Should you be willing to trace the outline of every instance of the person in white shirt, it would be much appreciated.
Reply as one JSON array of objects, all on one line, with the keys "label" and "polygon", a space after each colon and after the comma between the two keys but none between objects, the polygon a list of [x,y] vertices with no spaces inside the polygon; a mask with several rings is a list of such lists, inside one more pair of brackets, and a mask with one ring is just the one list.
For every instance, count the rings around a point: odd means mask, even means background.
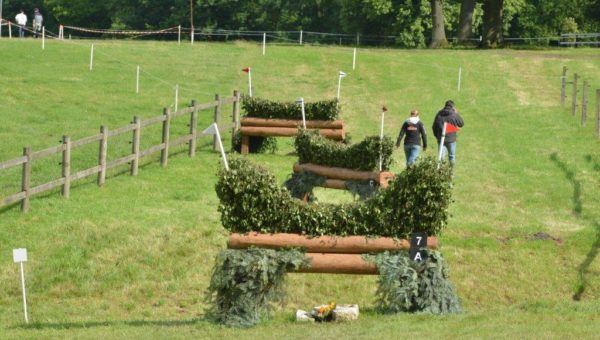
[{"label": "person in white shirt", "polygon": [[19,37],[22,38],[24,37],[24,27],[26,26],[27,22],[27,17],[22,9],[21,11],[20,9],[20,13],[16,15],[15,20],[18,26],[19,30]]}]

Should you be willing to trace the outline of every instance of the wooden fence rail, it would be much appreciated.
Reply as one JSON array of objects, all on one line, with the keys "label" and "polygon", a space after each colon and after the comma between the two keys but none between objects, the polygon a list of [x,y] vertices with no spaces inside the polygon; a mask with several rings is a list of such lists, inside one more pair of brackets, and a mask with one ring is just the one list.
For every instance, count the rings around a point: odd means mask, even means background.
[{"label": "wooden fence rail", "polygon": [[[194,157],[196,148],[196,140],[202,135],[197,131],[198,111],[214,108],[214,121],[219,127],[219,131],[232,129],[234,135],[239,128],[239,112],[241,95],[235,90],[232,97],[222,98],[217,94],[214,101],[208,103],[198,104],[193,100],[190,107],[183,108],[175,112],[165,109],[162,115],[146,119],[142,119],[136,116],[130,124],[111,130],[105,126],[101,126],[100,133],[73,141],[69,136],[64,136],[60,145],[33,152],[30,147],[24,147],[22,157],[0,162],[0,170],[21,166],[21,192],[0,198],[0,208],[21,201],[21,211],[26,212],[29,208],[30,196],[62,186],[62,195],[67,199],[70,195],[71,182],[94,175],[98,175],[97,182],[99,187],[105,183],[107,170],[129,163],[131,176],[136,176],[139,170],[140,158],[160,152],[160,163],[162,167],[167,167],[170,148],[188,143],[189,147],[188,152],[189,157]],[[36,186],[31,188],[32,161],[56,154],[62,154],[62,177]],[[71,172],[72,163],[71,154],[73,149],[93,143],[99,143],[98,164],[90,168],[73,173]],[[132,133],[131,142],[132,146],[131,154],[108,161],[107,152],[110,138],[122,135],[127,133]],[[140,150],[141,137],[143,128],[162,123],[161,143],[150,147],[144,150]],[[189,134],[171,139],[170,127],[173,119],[187,114],[190,114]],[[233,104],[233,124],[221,124],[220,120],[222,106],[226,104]]]}]

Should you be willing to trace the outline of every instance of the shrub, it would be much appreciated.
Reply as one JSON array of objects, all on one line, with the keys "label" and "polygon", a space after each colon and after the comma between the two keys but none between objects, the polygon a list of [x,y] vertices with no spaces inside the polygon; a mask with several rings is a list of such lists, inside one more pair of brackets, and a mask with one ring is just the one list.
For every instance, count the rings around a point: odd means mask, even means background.
[{"label": "shrub", "polygon": [[[276,102],[254,97],[243,96],[242,105],[247,117],[284,119],[301,120],[302,116],[300,105],[294,102]],[[332,100],[327,100],[309,103],[305,103],[305,116],[306,120],[336,120],[339,116],[339,107],[336,99]]]},{"label": "shrub", "polygon": [[386,313],[413,312],[423,312],[435,314],[456,313],[461,311],[460,304],[452,286],[448,279],[448,271],[447,266],[440,252],[436,251],[429,251],[427,259],[417,262],[410,260],[407,251],[401,252],[386,252],[374,255],[366,255],[365,259],[376,264],[379,270],[378,287],[376,294],[376,304],[379,311]]},{"label": "shrub", "polygon": [[392,160],[392,156],[394,144],[392,140],[385,135],[382,141],[378,136],[367,137],[359,143],[350,145],[329,140],[319,135],[317,131],[312,131],[300,130],[298,135],[295,140],[295,146],[299,159],[299,163],[311,163],[325,166],[349,168],[355,170],[373,171],[379,169],[379,164],[380,154],[383,155],[382,169],[387,170]]},{"label": "shrub", "polygon": [[426,232],[430,235],[437,235],[447,223],[447,209],[451,199],[450,168],[446,165],[439,166],[435,159],[426,157],[413,166],[397,175],[388,188],[380,190],[372,197],[364,201],[338,205],[330,204],[319,204],[309,205],[293,198],[286,189],[277,185],[274,176],[263,168],[241,158],[231,158],[230,163],[230,171],[220,170],[216,191],[220,201],[219,210],[223,227],[232,232],[246,233],[252,231],[267,233],[285,232],[309,235],[356,235],[406,238],[414,231]]}]

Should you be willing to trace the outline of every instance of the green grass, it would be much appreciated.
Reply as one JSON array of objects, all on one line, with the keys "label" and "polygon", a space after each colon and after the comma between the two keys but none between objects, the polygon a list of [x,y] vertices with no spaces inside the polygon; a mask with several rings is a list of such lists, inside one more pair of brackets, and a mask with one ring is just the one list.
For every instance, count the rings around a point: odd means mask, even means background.
[{"label": "green grass", "polygon": [[[220,159],[211,149],[211,138],[200,138],[196,158],[188,158],[183,148],[175,149],[167,168],[161,168],[156,157],[144,159],[138,177],[129,177],[126,166],[111,172],[104,187],[98,188],[93,179],[75,183],[69,200],[62,199],[58,190],[32,198],[30,213],[21,214],[17,205],[0,209],[0,338],[142,338],[290,337],[395,338],[399,333],[419,337],[494,337],[505,338],[592,337],[599,331],[600,261],[596,256],[600,245],[600,142],[595,136],[595,94],[590,92],[589,119],[585,128],[559,102],[562,65],[590,80],[592,91],[600,87],[600,60],[595,49],[568,49],[531,51],[409,50],[359,49],[357,70],[351,71],[352,49],[332,47],[269,46],[264,58],[258,45],[248,43],[177,45],[173,43],[113,41],[94,41],[96,54],[93,72],[88,71],[90,41],[48,42],[44,51],[36,40],[1,39],[0,46],[1,97],[0,161],[18,157],[25,145],[37,150],[56,145],[63,135],[79,138],[97,133],[101,124],[114,128],[126,125],[135,114],[143,118],[154,117],[173,104],[174,86],[180,84],[180,107],[193,100],[208,102],[218,93],[228,97],[235,88],[246,92],[247,79],[241,68],[252,66],[255,95],[276,100],[291,100],[302,96],[308,101],[335,97],[338,70],[350,73],[342,82],[342,117],[355,141],[378,133],[381,104],[389,106],[384,133],[394,138],[411,108],[418,108],[429,132],[434,113],[451,97],[467,122],[459,137],[452,217],[441,239],[441,249],[451,269],[451,277],[466,312],[455,316],[400,315],[386,316],[372,313],[376,277],[363,276],[290,274],[288,283],[289,300],[286,307],[276,311],[273,319],[248,330],[228,329],[203,320],[203,295],[208,284],[215,255],[224,248],[227,234],[220,224],[214,187]],[[292,323],[293,311],[334,299],[339,303],[358,303],[364,311],[359,321],[347,324],[309,325]],[[280,150],[275,154],[247,156],[273,171],[282,183],[296,160],[290,139],[278,139]],[[26,268],[31,325],[23,325],[18,268],[11,260],[12,248],[27,247],[30,253]],[[34,163],[34,183],[60,177],[59,155]],[[20,191],[20,169],[0,170],[0,197]],[[73,153],[73,168],[82,169],[96,162],[97,145],[91,145]],[[338,202],[352,200],[348,193],[331,190],[318,190],[320,201]],[[128,135],[108,144],[112,158],[128,152]],[[142,142],[146,147],[159,141],[160,128],[143,131]],[[141,94],[135,95],[135,66],[142,66]],[[213,116],[211,110],[201,112],[199,127],[208,126]],[[405,156],[397,150],[393,170],[402,170]],[[561,240],[534,240],[530,236],[541,231]],[[185,119],[175,122],[174,133],[185,133]],[[459,65],[463,75],[461,92],[457,92],[456,82]],[[231,107],[225,107],[224,120],[230,120]],[[436,154],[435,146],[426,153]],[[223,137],[229,146],[229,133]]]}]

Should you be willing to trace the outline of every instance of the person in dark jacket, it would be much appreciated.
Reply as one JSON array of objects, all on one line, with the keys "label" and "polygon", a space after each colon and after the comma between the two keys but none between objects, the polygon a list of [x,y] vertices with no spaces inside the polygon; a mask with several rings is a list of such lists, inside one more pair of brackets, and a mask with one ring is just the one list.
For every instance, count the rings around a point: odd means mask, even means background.
[{"label": "person in dark jacket", "polygon": [[421,139],[423,143],[423,151],[425,151],[427,147],[427,136],[423,125],[419,118],[419,112],[416,110],[412,110],[409,117],[403,124],[396,142],[396,147],[398,148],[404,136],[406,136],[404,140],[404,149],[406,157],[406,163],[407,167],[414,164],[420,152],[421,146]]},{"label": "person in dark jacket", "polygon": [[437,113],[432,126],[433,132],[440,148],[446,148],[442,152],[442,159],[447,149],[449,161],[452,166],[455,164],[456,152],[456,144],[457,136],[456,132],[447,133],[445,137],[443,146],[439,145],[441,141],[444,123],[449,123],[457,127],[464,127],[464,119],[459,115],[454,103],[452,100],[448,100],[445,104],[444,108]]}]

